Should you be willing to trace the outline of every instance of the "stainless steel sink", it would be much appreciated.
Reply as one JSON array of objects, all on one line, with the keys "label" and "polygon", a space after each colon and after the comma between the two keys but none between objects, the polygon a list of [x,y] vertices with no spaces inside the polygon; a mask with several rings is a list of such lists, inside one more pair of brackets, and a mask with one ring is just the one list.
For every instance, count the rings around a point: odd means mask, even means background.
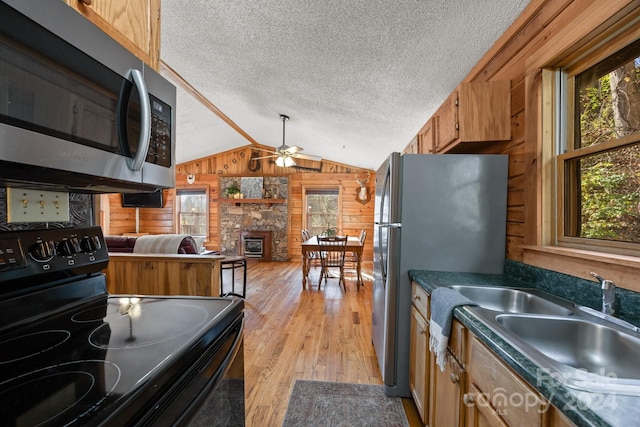
[{"label": "stainless steel sink", "polygon": [[627,395],[640,396],[640,335],[637,328],[618,319],[609,320],[604,316],[598,316],[565,300],[537,289],[462,285],[447,285],[479,305],[464,308],[484,320],[487,326],[510,345],[526,356],[539,367],[538,377],[560,382],[570,387],[592,392],[617,393]]},{"label": "stainless steel sink", "polygon": [[448,285],[448,287],[457,291],[480,306],[486,309],[500,312],[513,313],[533,313],[568,316],[573,314],[573,306],[569,303],[545,292],[534,289],[513,288],[466,285]]},{"label": "stainless steel sink", "polygon": [[547,357],[561,364],[590,373],[607,376],[617,379],[633,379],[640,380],[640,366],[637,362],[640,358],[640,340],[637,336],[591,321],[574,317],[568,318],[510,315],[503,314],[496,316],[496,321],[519,338]]}]

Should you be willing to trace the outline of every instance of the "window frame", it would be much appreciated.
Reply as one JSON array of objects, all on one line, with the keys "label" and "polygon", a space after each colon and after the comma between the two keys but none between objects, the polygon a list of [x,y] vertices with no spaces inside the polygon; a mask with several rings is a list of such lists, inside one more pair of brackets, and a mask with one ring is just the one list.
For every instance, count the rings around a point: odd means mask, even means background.
[{"label": "window frame", "polygon": [[592,67],[640,38],[638,31],[630,31],[611,38],[588,51],[579,58],[561,68],[543,70],[543,99],[553,98],[553,121],[554,125],[553,140],[553,176],[545,179],[553,181],[553,201],[556,205],[550,210],[555,211],[553,241],[553,245],[563,247],[640,257],[640,243],[635,243],[569,236],[565,235],[565,221],[567,221],[567,206],[577,208],[576,200],[568,204],[568,198],[576,195],[568,195],[566,190],[567,168],[571,161],[590,155],[640,143],[640,134],[635,134],[597,144],[593,146],[575,148],[576,131],[575,127],[576,103],[576,76]]},{"label": "window frame", "polygon": [[180,191],[197,192],[203,192],[206,198],[207,202],[205,206],[205,216],[206,227],[205,242],[210,240],[210,210],[209,187],[180,186],[175,188],[174,207],[174,225],[175,223],[174,232],[177,234],[181,233],[179,220],[180,216]]},{"label": "window frame", "polygon": [[339,230],[343,230],[343,189],[341,184],[329,184],[327,185],[302,185],[302,199],[303,203],[302,208],[302,229],[308,229],[307,212],[307,208],[308,204],[307,199],[307,194],[310,192],[323,190],[326,191],[338,191],[337,226]]}]

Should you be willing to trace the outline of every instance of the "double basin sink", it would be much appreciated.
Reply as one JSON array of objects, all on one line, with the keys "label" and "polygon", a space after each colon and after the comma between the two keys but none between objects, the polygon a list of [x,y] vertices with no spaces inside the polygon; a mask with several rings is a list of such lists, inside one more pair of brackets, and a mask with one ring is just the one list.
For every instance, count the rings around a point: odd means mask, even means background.
[{"label": "double basin sink", "polygon": [[575,304],[538,289],[461,285],[444,285],[457,291],[478,305],[465,307],[482,319],[489,328],[512,346],[520,351],[538,366],[537,380],[551,380],[579,390],[640,396],[640,336],[638,328],[621,320]]}]

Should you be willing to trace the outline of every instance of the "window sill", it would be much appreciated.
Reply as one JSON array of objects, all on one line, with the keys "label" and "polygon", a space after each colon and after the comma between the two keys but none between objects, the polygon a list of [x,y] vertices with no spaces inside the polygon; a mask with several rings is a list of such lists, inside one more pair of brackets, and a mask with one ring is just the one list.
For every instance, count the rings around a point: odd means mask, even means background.
[{"label": "window sill", "polygon": [[551,246],[523,245],[523,263],[591,280],[590,272],[593,271],[606,278],[613,281],[619,286],[633,291],[640,292],[640,284],[637,279],[640,274],[640,257],[612,254],[565,247]]}]

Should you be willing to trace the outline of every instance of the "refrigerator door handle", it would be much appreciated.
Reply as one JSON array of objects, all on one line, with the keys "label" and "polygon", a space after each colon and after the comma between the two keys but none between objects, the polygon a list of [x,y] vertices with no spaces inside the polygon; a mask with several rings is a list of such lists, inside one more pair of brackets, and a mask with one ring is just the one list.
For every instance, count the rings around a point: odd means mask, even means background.
[{"label": "refrigerator door handle", "polygon": [[399,223],[375,223],[376,226],[387,228],[401,228],[403,224]]}]

